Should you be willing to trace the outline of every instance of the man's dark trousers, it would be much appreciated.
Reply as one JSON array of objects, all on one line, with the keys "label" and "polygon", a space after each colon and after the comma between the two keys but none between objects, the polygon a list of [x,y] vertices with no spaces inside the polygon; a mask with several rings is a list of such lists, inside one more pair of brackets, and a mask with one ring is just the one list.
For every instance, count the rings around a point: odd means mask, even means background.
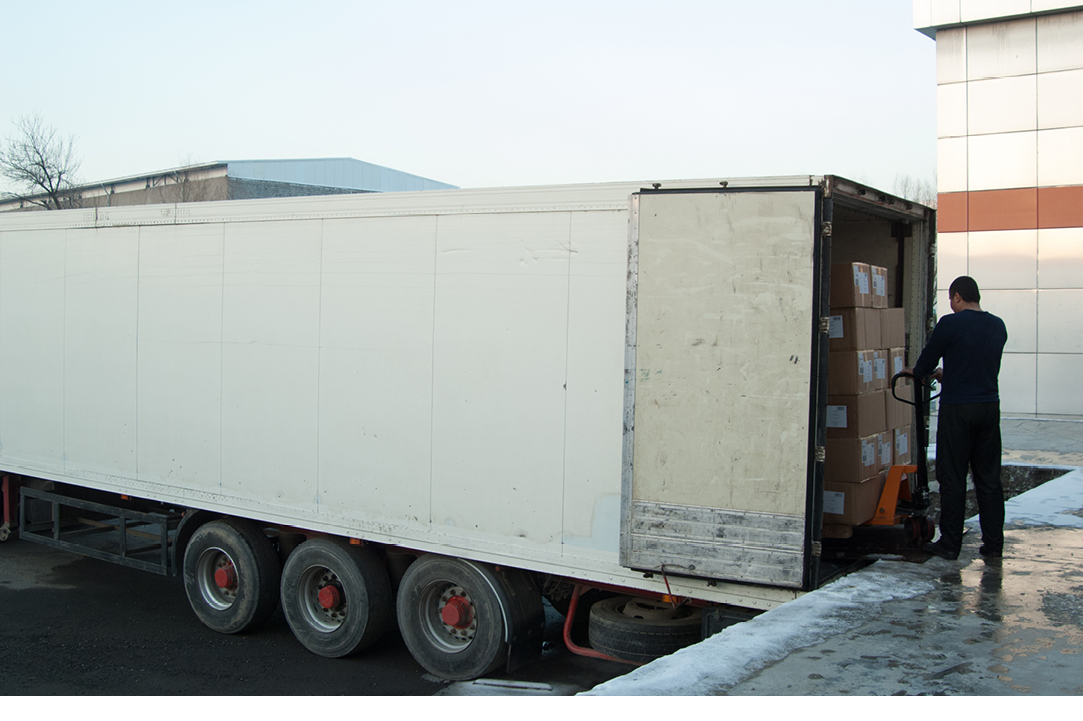
[{"label": "man's dark trousers", "polygon": [[1004,501],[1001,479],[1001,443],[999,402],[965,404],[941,404],[938,415],[936,458],[936,475],[940,487],[941,503],[940,520],[941,544],[955,551],[961,549],[965,509],[967,469],[971,469],[978,503],[983,543],[990,550],[1000,552],[1003,547]]}]

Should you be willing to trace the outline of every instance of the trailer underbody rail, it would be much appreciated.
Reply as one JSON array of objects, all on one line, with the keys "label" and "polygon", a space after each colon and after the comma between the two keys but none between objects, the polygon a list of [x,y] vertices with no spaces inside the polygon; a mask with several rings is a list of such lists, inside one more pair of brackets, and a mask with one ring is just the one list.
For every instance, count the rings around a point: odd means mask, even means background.
[{"label": "trailer underbody rail", "polygon": [[[25,487],[20,488],[21,501],[19,511],[19,537],[28,541],[167,576],[171,572],[169,548],[172,536],[180,522],[181,514],[146,513]],[[26,509],[30,498],[49,503],[51,508],[50,520],[33,523],[26,522]],[[75,509],[76,513],[64,513],[61,509]]]}]

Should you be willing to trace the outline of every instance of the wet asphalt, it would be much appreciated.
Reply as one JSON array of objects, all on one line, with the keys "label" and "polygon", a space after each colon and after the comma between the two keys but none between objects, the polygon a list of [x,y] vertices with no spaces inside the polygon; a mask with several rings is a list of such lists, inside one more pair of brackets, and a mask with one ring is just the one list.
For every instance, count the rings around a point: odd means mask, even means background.
[{"label": "wet asphalt", "polygon": [[716,689],[718,694],[761,696],[814,695],[889,696],[893,695],[1048,696],[1083,695],[1083,529],[1041,526],[1006,530],[1005,558],[987,561],[977,553],[977,538],[968,538],[958,562],[933,558],[907,572],[931,578],[935,589],[918,597],[884,602],[874,618],[816,644],[801,648],[736,684]]}]

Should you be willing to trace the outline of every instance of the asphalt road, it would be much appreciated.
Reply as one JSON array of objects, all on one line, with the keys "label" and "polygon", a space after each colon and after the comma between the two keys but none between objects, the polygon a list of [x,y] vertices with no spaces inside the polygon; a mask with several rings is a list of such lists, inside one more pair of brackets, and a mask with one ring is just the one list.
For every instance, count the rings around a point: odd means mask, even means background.
[{"label": "asphalt road", "polygon": [[392,633],[361,655],[343,659],[326,659],[310,653],[295,640],[280,610],[268,626],[249,634],[227,636],[215,633],[200,623],[190,609],[180,578],[161,576],[20,541],[0,543],[0,692],[5,696],[50,695],[173,695],[278,696],[337,695],[424,696],[438,694],[562,695],[580,692],[631,669],[627,666],[573,656],[559,644],[559,616],[550,613],[545,654],[540,662],[478,690],[468,684],[449,684],[428,674],[413,660],[397,633]]}]

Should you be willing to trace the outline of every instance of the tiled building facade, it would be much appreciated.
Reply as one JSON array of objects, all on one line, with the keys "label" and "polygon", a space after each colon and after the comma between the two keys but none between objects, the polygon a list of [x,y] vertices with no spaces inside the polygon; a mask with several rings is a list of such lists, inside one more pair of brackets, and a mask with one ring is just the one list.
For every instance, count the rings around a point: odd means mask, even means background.
[{"label": "tiled building facade", "polygon": [[1002,412],[1047,415],[1083,415],[1083,3],[1052,0],[914,0],[914,27],[935,38],[937,58],[938,284],[940,313],[947,313],[946,288],[957,275],[972,275],[982,288],[982,307],[1004,318],[1010,333],[1000,377]]}]

